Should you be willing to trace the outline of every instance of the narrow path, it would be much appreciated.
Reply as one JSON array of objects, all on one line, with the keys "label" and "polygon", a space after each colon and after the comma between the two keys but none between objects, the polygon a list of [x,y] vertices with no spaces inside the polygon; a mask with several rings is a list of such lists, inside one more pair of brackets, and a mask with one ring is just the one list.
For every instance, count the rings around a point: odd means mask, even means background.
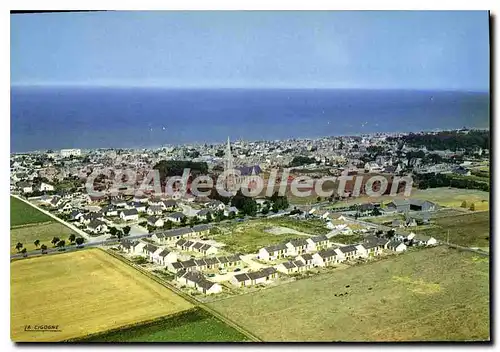
[{"label": "narrow path", "polygon": [[61,219],[49,212],[43,209],[16,195],[11,194],[11,196],[33,207],[39,211],[59,222],[74,231],[78,234],[83,237],[88,241],[91,242],[92,238],[85,232],[73,225]]}]

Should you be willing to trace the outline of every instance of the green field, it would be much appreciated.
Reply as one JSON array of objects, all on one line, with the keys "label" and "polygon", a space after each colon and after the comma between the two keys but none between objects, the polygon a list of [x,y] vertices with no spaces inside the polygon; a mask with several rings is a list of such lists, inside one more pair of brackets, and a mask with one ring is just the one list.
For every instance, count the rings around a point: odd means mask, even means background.
[{"label": "green field", "polygon": [[[226,224],[220,226],[221,232],[213,237],[214,239],[225,244],[224,250],[234,253],[252,253],[257,252],[260,248],[279,243],[284,243],[289,240],[303,236],[306,234],[311,236],[326,233],[329,231],[320,220],[298,220],[286,218],[274,218],[272,219],[252,220],[239,223]],[[281,227],[286,228],[284,233],[278,235],[265,230],[267,230],[274,227]],[[304,234],[295,234],[294,231],[304,232]],[[290,233],[286,233],[286,229],[290,229]]]},{"label": "green field", "polygon": [[287,234],[277,235],[264,231],[269,226],[260,221],[256,220],[257,221],[247,221],[243,223],[220,226],[221,232],[213,237],[216,241],[224,243],[226,245],[224,249],[229,252],[234,253],[255,253],[261,248],[277,243],[286,242],[291,239],[300,237],[294,234]]},{"label": "green field", "polygon": [[477,212],[466,214],[438,218],[432,221],[433,225],[424,230],[411,230],[416,233],[421,233],[446,241],[449,232],[449,239],[450,243],[457,244],[462,246],[483,247],[489,247],[490,227],[490,214],[488,210],[483,212]]},{"label": "green field", "polygon": [[327,234],[330,230],[325,226],[325,222],[317,219],[299,220],[287,217],[278,217],[276,218],[271,218],[266,220],[266,223],[277,226],[281,226],[289,228],[298,231],[311,234],[312,235]]},{"label": "green field", "polygon": [[265,341],[440,341],[489,340],[489,258],[444,247],[435,247],[401,254],[378,261],[327,273],[249,294],[210,303],[211,307],[236,321],[249,331]]},{"label": "green field", "polygon": [[45,244],[48,248],[53,246],[50,242],[55,236],[66,241],[66,244],[70,244],[68,239],[70,234],[74,234],[78,237],[81,237],[72,230],[58,222],[48,222],[50,223],[37,224],[15,228],[10,230],[11,242],[11,253],[17,252],[15,246],[19,241],[29,252],[38,248],[34,245],[34,241],[38,239],[40,241],[40,245]]},{"label": "green field", "polygon": [[203,310],[199,309],[194,309],[170,318],[160,320],[153,323],[107,333],[78,341],[79,342],[239,342],[248,340],[245,336]]},{"label": "green field", "polygon": [[10,197],[10,224],[11,228],[22,225],[38,223],[52,221],[53,219],[45,214],[39,211],[35,208],[14,197]]}]

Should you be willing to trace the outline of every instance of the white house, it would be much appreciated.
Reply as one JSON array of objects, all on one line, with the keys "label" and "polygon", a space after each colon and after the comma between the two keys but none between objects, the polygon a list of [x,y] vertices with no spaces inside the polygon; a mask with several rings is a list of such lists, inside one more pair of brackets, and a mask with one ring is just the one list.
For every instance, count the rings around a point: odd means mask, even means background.
[{"label": "white house", "polygon": [[312,255],[312,260],[314,265],[323,267],[333,265],[342,262],[344,258],[334,248],[330,248],[328,249],[320,250],[320,251]]},{"label": "white house", "polygon": [[313,256],[309,253],[305,253],[307,254],[303,254],[296,257],[296,260],[299,260],[303,262],[306,270],[312,268],[314,265],[314,260]]},{"label": "white house", "polygon": [[312,252],[317,251],[328,248],[329,247],[329,243],[328,238],[324,235],[318,235],[320,236],[316,236],[309,238],[306,239],[307,245],[307,252]]},{"label": "white house", "polygon": [[306,253],[307,247],[308,247],[308,243],[306,239],[300,238],[302,239],[293,239],[286,243],[285,245],[287,248],[287,255],[294,256],[296,256],[301,254]]},{"label": "white house", "polygon": [[137,210],[135,209],[123,209],[125,210],[121,210],[119,214],[121,219],[127,221],[136,221],[139,219],[139,215]]},{"label": "white house", "polygon": [[163,207],[159,205],[150,205],[147,209],[146,211],[148,215],[152,216],[155,215],[161,215],[163,211]]},{"label": "white house", "polygon": [[87,224],[87,228],[89,232],[91,232],[95,234],[101,233],[105,233],[107,230],[107,224],[100,220],[92,220]]},{"label": "white house", "polygon": [[206,295],[215,294],[222,292],[222,286],[206,279],[203,274],[197,271],[193,271],[179,270],[176,275],[176,280],[181,283],[187,285],[188,287],[192,287],[196,289],[200,292]]},{"label": "white house", "polygon": [[103,207],[103,209],[101,210],[105,216],[118,216],[118,209],[115,207],[111,205],[106,205],[108,206]]},{"label": "white house", "polygon": [[346,260],[350,260],[359,257],[358,253],[358,249],[356,246],[352,245],[347,245],[349,246],[343,246],[338,248],[338,249],[344,256]]},{"label": "white house", "polygon": [[290,274],[304,271],[307,269],[305,265],[302,261],[298,260],[294,260],[296,261],[291,261],[285,262],[280,264],[276,267],[278,271],[286,274]]},{"label": "white house", "polygon": [[269,283],[278,276],[277,271],[274,267],[267,267],[255,272],[251,272],[234,275],[230,280],[232,284],[239,287],[250,286],[260,284],[265,284]]},{"label": "white house", "polygon": [[[131,241],[126,239],[122,239],[124,240],[121,240],[120,245],[119,244],[120,249],[127,253],[132,254],[134,253],[134,248],[141,242],[137,241]],[[142,252],[142,247],[141,249],[141,254]]]},{"label": "white house", "polygon": [[148,225],[155,227],[163,227],[164,225],[164,221],[160,218],[154,217],[156,216],[150,216],[152,217],[148,217],[147,222]]},{"label": "white house", "polygon": [[388,243],[387,248],[393,251],[400,252],[404,251],[408,248],[407,247],[403,242],[397,241],[392,241]]},{"label": "white house", "polygon": [[212,200],[212,201],[205,204],[209,209],[216,211],[221,211],[225,210],[226,207],[224,203],[219,200]]},{"label": "white house", "polygon": [[54,186],[50,184],[42,182],[39,187],[39,190],[43,192],[44,191],[54,191]]},{"label": "white house", "polygon": [[162,202],[162,206],[165,210],[169,211],[173,211],[178,208],[177,201],[172,199],[169,199]]},{"label": "white house", "polygon": [[174,223],[178,224],[182,222],[182,219],[186,218],[186,217],[183,213],[177,212],[170,214],[166,216],[166,219],[171,221]]},{"label": "white house", "polygon": [[[362,244],[356,244],[355,246],[357,250],[357,256],[360,257],[367,258],[368,256],[368,249]],[[371,249],[373,249],[372,247]],[[368,247],[368,244],[367,245]]]},{"label": "white house", "polygon": [[231,213],[232,212],[236,215],[237,215],[239,211],[236,207],[232,206],[225,208],[223,214],[224,212],[224,216],[228,217]]},{"label": "white house", "polygon": [[288,247],[284,244],[276,244],[278,245],[273,245],[266,247],[260,249],[258,253],[258,258],[262,260],[274,260],[285,257],[287,253]]},{"label": "white house", "polygon": [[159,248],[155,253],[154,251],[152,258],[154,263],[159,264],[164,266],[168,263],[172,263],[177,261],[177,255],[175,252],[167,250],[168,249]]},{"label": "white house", "polygon": [[437,244],[437,240],[435,238],[428,236],[420,234],[416,235],[412,238],[412,239],[414,243],[418,245],[422,245],[429,246]]},{"label": "white house", "polygon": [[200,242],[196,242],[195,244],[190,247],[191,252],[192,251],[195,251],[203,254],[207,256],[208,255],[214,255],[218,253],[218,251],[217,247],[211,246],[211,245]]},{"label": "white house", "polygon": [[153,262],[155,255],[155,251],[156,253],[159,249],[158,247],[153,244],[149,243],[147,243],[143,248],[143,254],[152,262]]},{"label": "white house", "polygon": [[197,218],[201,220],[207,220],[207,219],[210,213],[210,216],[212,216],[212,212],[210,210],[206,209],[200,209],[196,214]]}]

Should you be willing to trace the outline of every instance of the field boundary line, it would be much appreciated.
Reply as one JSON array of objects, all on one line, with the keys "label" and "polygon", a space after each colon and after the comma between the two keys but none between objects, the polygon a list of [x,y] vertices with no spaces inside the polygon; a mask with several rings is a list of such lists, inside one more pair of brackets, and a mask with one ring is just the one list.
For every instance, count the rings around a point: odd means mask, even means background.
[{"label": "field boundary line", "polygon": [[47,225],[52,223],[55,221],[50,220],[49,221],[41,222],[36,222],[25,224],[15,226],[11,226],[10,229],[10,230],[14,230],[29,227],[44,225]]},{"label": "field boundary line", "polygon": [[196,307],[192,307],[192,308],[167,315],[156,318],[146,320],[128,324],[123,326],[102,331],[95,333],[73,338],[70,338],[60,342],[84,342],[89,339],[103,335],[117,332],[128,329],[145,325],[148,325],[165,320],[187,313],[196,309]]},{"label": "field boundary line", "polygon": [[82,230],[71,224],[70,224],[49,212],[28,201],[17,195],[15,195],[11,194],[11,196],[27,204],[48,216],[54,219],[58,222],[62,224],[75,232],[90,242],[91,238],[87,233]]},{"label": "field boundary line", "polygon": [[126,259],[119,255],[109,250],[102,250],[117,259],[137,270],[139,272],[158,283],[175,293],[194,305],[203,309],[209,313],[241,333],[252,341],[257,342],[262,342],[262,340],[235,322],[231,320],[225,316],[185,293],[173,285],[161,279],[155,275],[135,265]]}]

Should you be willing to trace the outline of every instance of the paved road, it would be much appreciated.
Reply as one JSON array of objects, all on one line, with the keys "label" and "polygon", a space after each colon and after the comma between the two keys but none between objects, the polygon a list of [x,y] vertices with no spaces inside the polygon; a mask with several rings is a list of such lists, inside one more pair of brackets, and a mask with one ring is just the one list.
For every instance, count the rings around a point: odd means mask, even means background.
[{"label": "paved road", "polygon": [[[28,252],[25,254],[19,253],[11,255],[11,259],[21,258],[26,257],[34,257],[43,255],[54,254],[63,252],[69,252],[83,249],[84,248],[96,247],[115,244],[119,240],[115,239],[107,239],[98,241],[90,242],[78,247],[76,245],[70,246],[65,247],[65,250],[63,251],[57,248],[47,248],[46,254],[42,254],[40,250],[36,250]],[[143,238],[151,237],[151,234],[147,233],[146,234],[134,235],[128,236],[124,238],[131,240]]]}]

